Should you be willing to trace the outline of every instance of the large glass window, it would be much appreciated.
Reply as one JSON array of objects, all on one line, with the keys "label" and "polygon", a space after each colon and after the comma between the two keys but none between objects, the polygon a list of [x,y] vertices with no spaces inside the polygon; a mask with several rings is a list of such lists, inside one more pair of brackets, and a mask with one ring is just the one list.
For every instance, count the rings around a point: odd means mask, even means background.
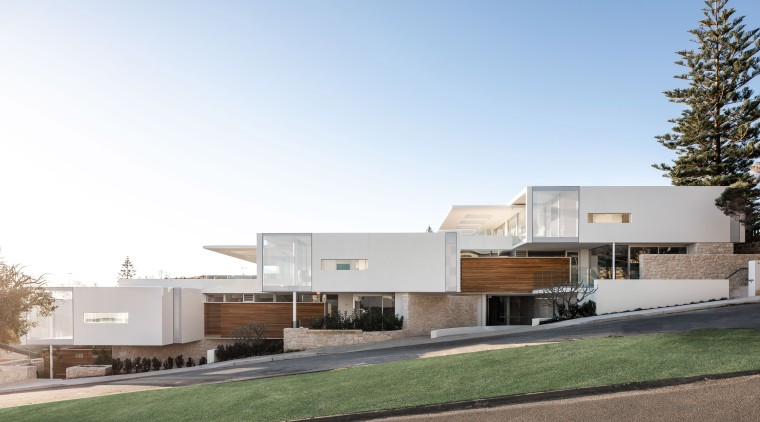
[{"label": "large glass window", "polygon": [[526,230],[525,211],[521,210],[516,214],[508,219],[507,224],[507,231],[508,235],[512,237],[512,243],[515,244],[526,240]]},{"label": "large glass window", "polygon": [[299,235],[265,234],[263,238],[263,249],[262,276],[263,290],[276,291],[311,291],[311,235]]},{"label": "large glass window", "polygon": [[578,224],[579,192],[577,188],[542,190],[538,188],[533,188],[532,212],[533,216],[533,238],[578,238]]},{"label": "large glass window", "polygon": [[395,315],[395,306],[394,295],[368,295],[364,296],[355,296],[354,298],[355,302],[354,309],[361,312],[370,312],[381,313],[384,315]]},{"label": "large glass window", "polygon": [[[614,258],[612,254],[612,245],[606,245],[596,248],[590,250],[590,268],[595,273],[591,277],[602,279],[624,279],[628,278],[628,245],[616,244]],[[613,260],[614,259],[615,275],[613,278]]]}]

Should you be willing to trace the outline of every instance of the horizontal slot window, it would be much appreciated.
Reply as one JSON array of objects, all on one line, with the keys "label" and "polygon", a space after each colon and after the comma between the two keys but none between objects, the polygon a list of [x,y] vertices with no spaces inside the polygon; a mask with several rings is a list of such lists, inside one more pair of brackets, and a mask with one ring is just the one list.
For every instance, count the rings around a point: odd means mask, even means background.
[{"label": "horizontal slot window", "polygon": [[124,312],[119,313],[83,313],[83,323],[101,323],[124,324],[128,324],[128,313]]},{"label": "horizontal slot window", "polygon": [[630,223],[631,213],[588,213],[588,223]]},{"label": "horizontal slot window", "polygon": [[359,271],[368,269],[368,259],[321,259],[321,270],[357,270]]}]

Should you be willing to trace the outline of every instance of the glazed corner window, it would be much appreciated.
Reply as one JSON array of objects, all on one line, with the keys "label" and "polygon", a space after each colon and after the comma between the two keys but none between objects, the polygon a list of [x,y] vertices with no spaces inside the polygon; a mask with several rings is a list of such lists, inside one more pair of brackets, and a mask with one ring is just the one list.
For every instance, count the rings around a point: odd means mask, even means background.
[{"label": "glazed corner window", "polygon": [[359,271],[368,269],[368,259],[321,259],[321,270],[357,270]]},{"label": "glazed corner window", "polygon": [[630,223],[630,213],[588,213],[588,223]]},{"label": "glazed corner window", "polygon": [[125,312],[121,313],[83,313],[83,323],[101,323],[124,324],[128,324],[128,313]]}]

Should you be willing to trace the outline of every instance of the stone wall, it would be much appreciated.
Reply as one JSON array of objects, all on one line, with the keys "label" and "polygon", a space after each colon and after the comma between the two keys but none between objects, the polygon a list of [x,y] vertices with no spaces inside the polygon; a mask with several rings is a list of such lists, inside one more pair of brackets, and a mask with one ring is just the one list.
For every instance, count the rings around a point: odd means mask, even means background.
[{"label": "stone wall", "polygon": [[405,330],[366,332],[359,330],[316,330],[305,328],[285,328],[283,337],[284,351],[306,350],[327,347],[345,345],[361,344],[378,342],[402,338],[406,336]]},{"label": "stone wall", "polygon": [[199,358],[207,356],[207,350],[214,349],[220,344],[232,344],[234,340],[226,339],[206,339],[182,344],[172,344],[164,346],[112,346],[112,356],[114,359],[119,358],[123,360],[127,358],[133,359],[137,357],[156,357],[163,360],[170,356],[175,357],[181,354],[186,359],[191,356],[197,363]]},{"label": "stone wall", "polygon": [[705,255],[709,255],[720,254],[725,255],[734,253],[734,244],[729,242],[704,242],[700,243],[696,243],[688,245],[687,250],[687,254]]},{"label": "stone wall", "polygon": [[760,254],[740,254],[684,255],[664,255],[646,254],[640,256],[641,264],[641,279],[724,279],[737,269],[747,267],[748,261],[753,260],[760,260]]},{"label": "stone wall", "polygon": [[37,372],[35,366],[23,365],[4,365],[0,367],[0,385],[23,381],[29,380],[37,378]]},{"label": "stone wall", "polygon": [[82,366],[73,366],[66,369],[66,379],[72,379],[90,377],[96,377],[112,375],[112,365],[84,365]]},{"label": "stone wall", "polygon": [[478,312],[481,295],[443,295],[421,294],[409,294],[404,329],[408,336],[429,335],[430,331],[438,329],[474,326],[478,326]]}]

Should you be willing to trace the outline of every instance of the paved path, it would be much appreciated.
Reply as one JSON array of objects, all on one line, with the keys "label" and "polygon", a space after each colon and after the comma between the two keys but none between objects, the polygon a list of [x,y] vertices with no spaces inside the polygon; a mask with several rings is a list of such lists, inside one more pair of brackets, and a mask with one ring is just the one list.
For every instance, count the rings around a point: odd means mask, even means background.
[{"label": "paved path", "polygon": [[75,389],[93,385],[118,386],[131,386],[136,388],[181,386],[234,381],[327,370],[411,359],[443,353],[452,349],[480,349],[530,343],[554,342],[614,335],[635,335],[668,332],[687,332],[697,329],[720,328],[749,328],[760,329],[760,302],[740,305],[719,307],[672,314],[641,316],[612,320],[601,318],[591,323],[579,324],[570,321],[550,327],[520,327],[511,332],[471,335],[434,339],[420,337],[388,342],[381,344],[330,348],[319,351],[293,353],[260,358],[252,358],[197,367],[143,374],[75,380],[38,380],[21,385],[0,387],[0,397],[8,406],[13,395],[42,389],[37,396],[33,394],[24,396],[26,400],[50,394],[51,388]]},{"label": "paved path", "polygon": [[700,382],[691,384],[649,390],[591,396],[580,398],[538,402],[525,404],[502,406],[491,408],[381,419],[388,422],[484,422],[509,420],[510,422],[559,421],[567,422],[622,421],[757,421],[760,414],[760,401],[757,396],[760,391],[760,376],[744,377]]}]

